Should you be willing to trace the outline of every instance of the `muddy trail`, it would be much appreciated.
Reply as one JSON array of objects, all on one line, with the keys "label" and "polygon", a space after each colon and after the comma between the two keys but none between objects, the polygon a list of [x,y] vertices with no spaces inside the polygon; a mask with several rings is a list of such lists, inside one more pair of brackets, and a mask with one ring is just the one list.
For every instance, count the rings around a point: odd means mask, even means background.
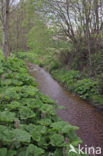
[{"label": "muddy trail", "polygon": [[59,83],[52,78],[50,74],[43,69],[34,64],[28,63],[29,70],[31,75],[35,78],[37,83],[38,83],[38,87],[43,94],[50,96],[53,100],[57,101],[57,104],[65,106],[66,109],[62,110],[57,110],[57,114],[64,120],[69,122],[70,124],[75,125],[80,127],[80,128],[77,132],[78,136],[83,140],[83,146],[87,145],[89,147],[93,146],[96,147],[101,147],[102,149],[102,154],[99,156],[103,156],[103,114],[95,108],[89,104],[85,102],[78,97],[74,96],[63,88]]}]

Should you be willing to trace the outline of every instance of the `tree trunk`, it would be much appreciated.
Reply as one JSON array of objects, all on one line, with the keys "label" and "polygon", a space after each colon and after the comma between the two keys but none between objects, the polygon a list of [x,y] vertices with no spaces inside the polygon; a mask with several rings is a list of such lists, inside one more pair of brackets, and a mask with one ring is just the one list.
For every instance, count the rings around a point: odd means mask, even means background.
[{"label": "tree trunk", "polygon": [[9,15],[9,2],[11,1],[7,0],[3,0],[3,16],[4,14],[3,19],[3,53],[4,55],[6,60],[8,60],[8,56],[10,55],[9,47],[8,36],[8,29]]}]

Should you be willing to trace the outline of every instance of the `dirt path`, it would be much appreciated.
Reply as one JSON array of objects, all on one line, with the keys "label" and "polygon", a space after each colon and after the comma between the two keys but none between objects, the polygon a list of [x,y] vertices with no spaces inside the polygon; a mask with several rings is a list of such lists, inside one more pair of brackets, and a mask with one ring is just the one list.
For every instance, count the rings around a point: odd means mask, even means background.
[{"label": "dirt path", "polygon": [[62,87],[53,79],[49,73],[48,73],[43,69],[33,64],[29,63],[28,64],[28,68],[29,66],[30,73],[36,80],[39,86],[38,87],[43,94],[50,96],[53,100],[57,101],[58,104],[61,105],[65,106],[67,108],[64,110],[57,110],[57,114],[64,120],[67,121],[73,125],[79,126],[80,128],[80,129],[77,133],[81,138],[83,141],[83,145],[87,145],[89,147],[93,146],[98,147],[98,146],[102,148],[102,154],[99,156],[103,156],[103,117],[102,113],[98,111],[93,107],[87,103],[81,100],[80,99],[80,98],[74,96]]}]

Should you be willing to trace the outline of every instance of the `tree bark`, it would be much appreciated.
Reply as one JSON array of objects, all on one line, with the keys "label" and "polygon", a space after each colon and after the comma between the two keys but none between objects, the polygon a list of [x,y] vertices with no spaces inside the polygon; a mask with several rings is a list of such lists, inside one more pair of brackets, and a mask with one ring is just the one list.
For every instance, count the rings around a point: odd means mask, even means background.
[{"label": "tree bark", "polygon": [[3,26],[3,53],[5,57],[6,60],[8,60],[8,56],[10,55],[9,46],[8,38],[9,40],[8,35],[8,27],[9,23],[8,25],[9,21],[9,4],[10,0],[3,0],[3,24],[2,22]]}]

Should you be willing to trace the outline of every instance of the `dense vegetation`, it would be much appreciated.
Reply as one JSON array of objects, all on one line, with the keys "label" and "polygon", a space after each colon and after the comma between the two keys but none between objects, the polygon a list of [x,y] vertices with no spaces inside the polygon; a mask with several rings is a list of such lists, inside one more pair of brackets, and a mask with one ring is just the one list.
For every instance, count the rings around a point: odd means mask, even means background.
[{"label": "dense vegetation", "polygon": [[[103,105],[103,57],[103,18],[102,14],[103,10],[103,2],[100,0],[88,0],[84,1],[80,0],[65,0],[61,1],[53,0],[55,1],[47,0],[25,0],[27,1],[21,0],[17,3],[13,3],[12,0],[9,0],[5,6],[4,10],[2,8],[3,4],[0,0],[0,12],[5,11],[1,14],[0,33],[0,44],[3,38],[3,52],[6,59],[7,59],[11,52],[16,52],[16,55],[20,55],[20,51],[26,51],[26,54],[21,53],[21,58],[25,58],[25,59],[41,65],[42,66],[44,65],[52,74],[56,79],[63,83],[63,85],[70,90],[76,93],[81,97],[88,100],[92,99],[93,102],[97,104]],[[76,73],[78,78],[73,78]],[[6,42],[4,40],[6,34]],[[71,80],[73,82],[70,84]],[[10,3],[10,5],[7,4]]]},{"label": "dense vegetation", "polygon": [[[53,52],[48,52],[48,54],[44,54],[43,57],[42,54],[43,53],[36,53],[30,52],[26,53],[24,52],[20,52],[18,53],[18,57],[39,65],[39,66],[43,67],[50,72],[55,79],[62,83],[64,87],[65,87],[72,92],[80,96],[82,99],[90,101],[93,104],[98,107],[102,107],[103,103],[102,87],[102,80],[97,77],[89,77],[88,74],[82,72],[73,68],[71,69],[70,67],[68,70],[68,66],[64,65],[63,64],[60,60],[60,52],[55,52],[51,51]],[[42,57],[42,59],[41,60],[41,55]]]},{"label": "dense vegetation", "polygon": [[23,155],[30,156],[47,156],[51,153],[54,156],[63,156],[66,152],[66,156],[76,156],[75,154],[69,153],[69,149],[70,149],[69,145],[71,144],[77,147],[78,143],[81,143],[81,141],[74,132],[79,128],[70,125],[69,123],[63,121],[57,117],[56,112],[57,107],[54,101],[40,93],[41,92],[37,89],[37,85],[34,80],[29,74],[25,64],[23,61],[12,56],[6,63],[3,58],[0,61],[0,118],[0,156],[25,156]]},{"label": "dense vegetation", "polygon": [[0,53],[0,156],[33,156],[31,155],[40,156],[48,156],[49,154],[53,154],[53,156],[75,156],[75,154],[69,152],[70,146],[69,148],[70,143],[76,147],[82,141],[76,136],[75,131],[79,128],[74,127],[58,118],[55,110],[57,107],[54,101],[50,100],[50,98],[43,95],[40,92],[37,88],[37,84],[30,75],[23,60],[37,64],[50,72],[54,78],[63,84],[63,86],[72,92],[79,95],[82,99],[87,100],[94,104],[103,106],[103,0],[34,0],[0,0],[0,47],[3,53],[3,57]]}]

